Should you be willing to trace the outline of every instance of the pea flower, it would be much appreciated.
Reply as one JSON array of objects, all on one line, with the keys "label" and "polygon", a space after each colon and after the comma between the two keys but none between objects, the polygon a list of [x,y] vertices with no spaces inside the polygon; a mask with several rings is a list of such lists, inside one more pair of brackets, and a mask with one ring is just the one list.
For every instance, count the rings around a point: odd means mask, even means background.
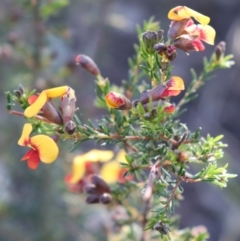
[{"label": "pea flower", "polygon": [[49,99],[54,98],[61,97],[67,94],[70,98],[72,98],[76,99],[74,90],[68,86],[60,86],[62,87],[50,88],[52,89],[43,90],[39,95],[37,99],[25,110],[24,115],[28,118],[30,118],[36,115],[43,107],[47,102]]},{"label": "pea flower", "polygon": [[165,99],[167,97],[173,96],[177,96],[185,87],[184,88],[184,83],[183,79],[177,76],[173,76],[168,80],[166,81],[165,85],[162,84],[158,85],[152,89],[147,91],[143,91],[141,94],[141,96],[140,100],[141,104],[145,104],[149,102],[150,99],[152,99],[152,101],[156,101],[161,99]]},{"label": "pea flower", "polygon": [[106,162],[112,159],[114,155],[115,154],[111,151],[94,149],[84,154],[76,156],[73,160],[73,164],[71,177],[68,181],[73,184],[78,182],[83,178],[86,173],[88,174],[92,174],[97,172],[98,171],[96,166],[94,166],[94,163],[101,162]]},{"label": "pea flower", "polygon": [[[79,192],[83,191],[85,186],[90,182],[90,178],[92,175],[99,174],[104,181],[109,184],[115,183],[117,182],[124,183],[128,180],[132,180],[134,176],[130,175],[124,178],[124,174],[128,169],[120,167],[120,162],[126,162],[125,157],[126,154],[124,150],[118,152],[114,160],[112,160],[114,153],[109,150],[102,150],[94,149],[84,154],[76,156],[73,160],[72,173],[65,176],[65,182],[67,185],[69,190],[75,192]],[[98,165],[102,163],[104,165]]]},{"label": "pea flower", "polygon": [[32,131],[32,124],[28,123],[24,125],[23,129],[22,134],[18,142],[19,146],[25,146],[31,148],[22,158],[21,160],[28,160],[28,167],[32,169],[36,169],[41,161],[45,163],[51,163],[56,160],[57,157],[59,152],[58,146],[56,144],[53,139],[48,136],[44,135],[37,135],[32,137],[28,137]]},{"label": "pea flower", "polygon": [[[192,50],[199,51],[203,51],[205,48],[201,41],[203,41],[211,45],[215,44],[214,43],[215,35],[216,35],[215,31],[211,26],[207,25],[210,21],[210,18],[195,11],[187,7],[183,6],[177,6],[169,11],[168,16],[169,19],[172,20],[168,33],[168,36],[171,41],[171,44],[180,49],[186,52]],[[194,24],[194,21],[190,18],[193,18],[201,24]]]},{"label": "pea flower", "polygon": [[132,104],[128,98],[121,94],[114,92],[109,92],[106,96],[105,98],[107,105],[111,108],[122,110],[128,110],[132,108]]}]

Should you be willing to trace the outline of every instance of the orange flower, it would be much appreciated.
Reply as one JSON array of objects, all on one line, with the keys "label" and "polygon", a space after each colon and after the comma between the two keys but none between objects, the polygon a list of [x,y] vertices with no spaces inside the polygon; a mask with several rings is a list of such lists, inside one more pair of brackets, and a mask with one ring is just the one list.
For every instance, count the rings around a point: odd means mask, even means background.
[{"label": "orange flower", "polygon": [[50,88],[52,89],[43,90],[35,101],[25,110],[24,115],[28,118],[30,118],[36,115],[42,108],[50,98],[55,98],[65,96],[63,95],[67,94],[73,98],[75,98],[75,93],[73,89],[67,86],[60,86],[62,87]]},{"label": "orange flower", "polygon": [[[208,25],[210,18],[184,6],[179,6],[170,10],[168,14],[168,18],[173,21],[171,22],[170,27],[168,33],[168,37],[172,40],[171,44],[180,49],[187,52],[191,50],[199,51],[203,51],[205,48],[201,41],[205,42],[212,45],[214,44],[215,35],[216,35],[215,31],[212,27]],[[201,24],[196,25],[191,18],[192,17]]]},{"label": "orange flower", "polygon": [[185,89],[183,80],[181,80],[183,79],[177,76],[173,76],[167,81],[166,82],[166,86],[165,90],[161,93],[161,98],[167,97],[170,96],[175,96],[179,95],[181,91]]},{"label": "orange flower", "polygon": [[167,97],[173,96],[177,96],[185,87],[184,88],[184,83],[183,79],[177,76],[173,76],[168,80],[166,81],[165,85],[159,84],[161,85],[158,85],[152,89],[148,91],[143,91],[141,94],[140,102],[143,104],[145,104],[149,102],[149,101],[151,97],[152,101],[156,101],[161,99],[165,99]]},{"label": "orange flower", "polygon": [[111,151],[100,150],[94,149],[84,154],[76,156],[73,160],[73,164],[71,177],[69,181],[69,182],[73,184],[78,182],[80,180],[86,175],[84,174],[92,174],[98,172],[97,168],[94,168],[94,167],[93,163],[100,162],[106,162],[110,160],[111,160],[114,155],[115,154]]},{"label": "orange flower", "polygon": [[28,160],[28,164],[29,168],[34,169],[36,169],[41,161],[45,163],[51,163],[56,160],[57,157],[59,152],[58,146],[56,144],[53,139],[48,136],[44,135],[37,135],[32,137],[28,137],[32,131],[32,125],[28,123],[24,125],[23,129],[22,134],[18,142],[19,146],[26,146],[30,148],[31,148],[23,157],[21,160]]},{"label": "orange flower", "polygon": [[114,92],[109,92],[106,96],[105,98],[107,105],[111,108],[122,110],[128,110],[132,108],[132,104],[129,99],[127,99],[124,95]]}]

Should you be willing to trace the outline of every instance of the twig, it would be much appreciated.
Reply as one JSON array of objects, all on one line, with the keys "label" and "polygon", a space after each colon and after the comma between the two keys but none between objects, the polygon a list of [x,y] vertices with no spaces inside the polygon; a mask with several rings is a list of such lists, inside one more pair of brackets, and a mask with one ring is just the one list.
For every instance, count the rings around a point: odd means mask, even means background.
[{"label": "twig", "polygon": [[179,178],[174,188],[173,189],[171,194],[166,203],[165,208],[167,210],[170,204],[173,199],[177,189],[181,183],[182,179],[181,181],[181,178]]},{"label": "twig", "polygon": [[[147,201],[143,203],[145,204],[144,207],[142,215],[142,219],[141,224],[143,231],[146,225],[148,220],[147,221],[147,216],[151,207],[151,205],[150,200]],[[149,234],[149,230],[148,230],[144,232],[143,232],[140,240],[142,241],[151,240],[148,238]]]},{"label": "twig", "polygon": [[[10,114],[18,116],[25,117],[24,114],[24,113],[13,110],[9,110],[9,114]],[[49,123],[56,124],[52,122],[44,117],[37,115],[34,117],[38,120],[39,120]]]}]

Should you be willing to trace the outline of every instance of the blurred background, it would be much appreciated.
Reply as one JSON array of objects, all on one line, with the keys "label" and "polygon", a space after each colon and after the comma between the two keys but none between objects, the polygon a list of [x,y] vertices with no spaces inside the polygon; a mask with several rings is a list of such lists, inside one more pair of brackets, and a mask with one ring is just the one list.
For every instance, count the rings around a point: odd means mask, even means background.
[{"label": "blurred background", "polygon": [[[166,35],[170,21],[166,18],[168,11],[178,5],[185,5],[212,18],[210,24],[217,32],[216,43],[225,40],[227,47],[226,54],[234,53],[236,64],[232,68],[218,71],[211,82],[207,83],[201,90],[197,99],[187,106],[188,110],[180,118],[192,130],[202,127],[202,135],[209,133],[213,135],[224,134],[224,142],[229,144],[225,157],[220,164],[229,163],[229,172],[240,174],[240,80],[240,0],[204,0],[200,1],[178,0],[150,0],[146,1],[130,0],[31,0],[0,0],[0,115],[0,125],[1,129],[0,144],[0,241],[28,241],[99,240],[105,240],[99,231],[105,227],[100,225],[106,212],[94,206],[86,209],[83,199],[68,192],[64,182],[64,177],[69,171],[70,163],[73,156],[97,146],[93,143],[84,144],[73,154],[67,154],[71,143],[62,143],[60,158],[53,165],[42,165],[35,171],[28,169],[26,163],[19,162],[25,151],[17,145],[24,121],[23,118],[9,115],[6,109],[6,97],[3,92],[16,89],[18,84],[39,90],[60,85],[68,85],[75,89],[77,96],[77,104],[80,108],[82,120],[101,117],[103,112],[94,107],[94,78],[86,72],[75,65],[74,59],[77,54],[83,53],[93,58],[98,65],[104,77],[108,77],[111,82],[120,85],[122,80],[128,78],[128,69],[127,58],[134,54],[133,44],[137,42],[136,25],[153,16],[160,21]],[[180,223],[181,228],[204,224],[209,230],[212,241],[240,241],[239,219],[240,215],[240,178],[231,179],[227,188],[222,190],[207,183],[185,185],[185,198],[177,211],[182,217]],[[184,79],[187,87],[191,79],[189,68],[193,68],[199,73],[202,68],[202,57],[211,55],[215,47],[206,45],[206,51],[199,53],[192,53],[188,56],[180,51],[178,57],[174,62],[174,73]],[[98,209],[99,218],[93,220],[92,215]],[[177,103],[178,97],[173,100]]]}]

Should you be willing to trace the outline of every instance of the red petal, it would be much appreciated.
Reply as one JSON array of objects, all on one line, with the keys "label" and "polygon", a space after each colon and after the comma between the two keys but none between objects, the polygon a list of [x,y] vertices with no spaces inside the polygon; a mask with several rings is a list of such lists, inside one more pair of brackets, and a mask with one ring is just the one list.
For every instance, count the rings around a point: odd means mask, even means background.
[{"label": "red petal", "polygon": [[164,111],[167,113],[173,113],[175,111],[175,107],[172,103],[172,105],[170,105],[164,108]]},{"label": "red petal", "polygon": [[165,89],[161,95],[162,99],[164,97],[174,96],[176,96],[182,91],[180,90],[173,90]]},{"label": "red petal", "polygon": [[37,100],[38,96],[36,95],[32,95],[28,97],[28,104],[31,105]]},{"label": "red petal", "polygon": [[192,41],[192,45],[193,45],[196,51],[204,51],[205,49],[204,45],[202,43],[199,39],[196,39]]},{"label": "red petal", "polygon": [[28,167],[31,169],[36,169],[38,166],[40,162],[40,160],[39,155],[37,151],[31,149],[31,150],[26,153],[21,160],[23,161],[24,160],[28,160]]}]

